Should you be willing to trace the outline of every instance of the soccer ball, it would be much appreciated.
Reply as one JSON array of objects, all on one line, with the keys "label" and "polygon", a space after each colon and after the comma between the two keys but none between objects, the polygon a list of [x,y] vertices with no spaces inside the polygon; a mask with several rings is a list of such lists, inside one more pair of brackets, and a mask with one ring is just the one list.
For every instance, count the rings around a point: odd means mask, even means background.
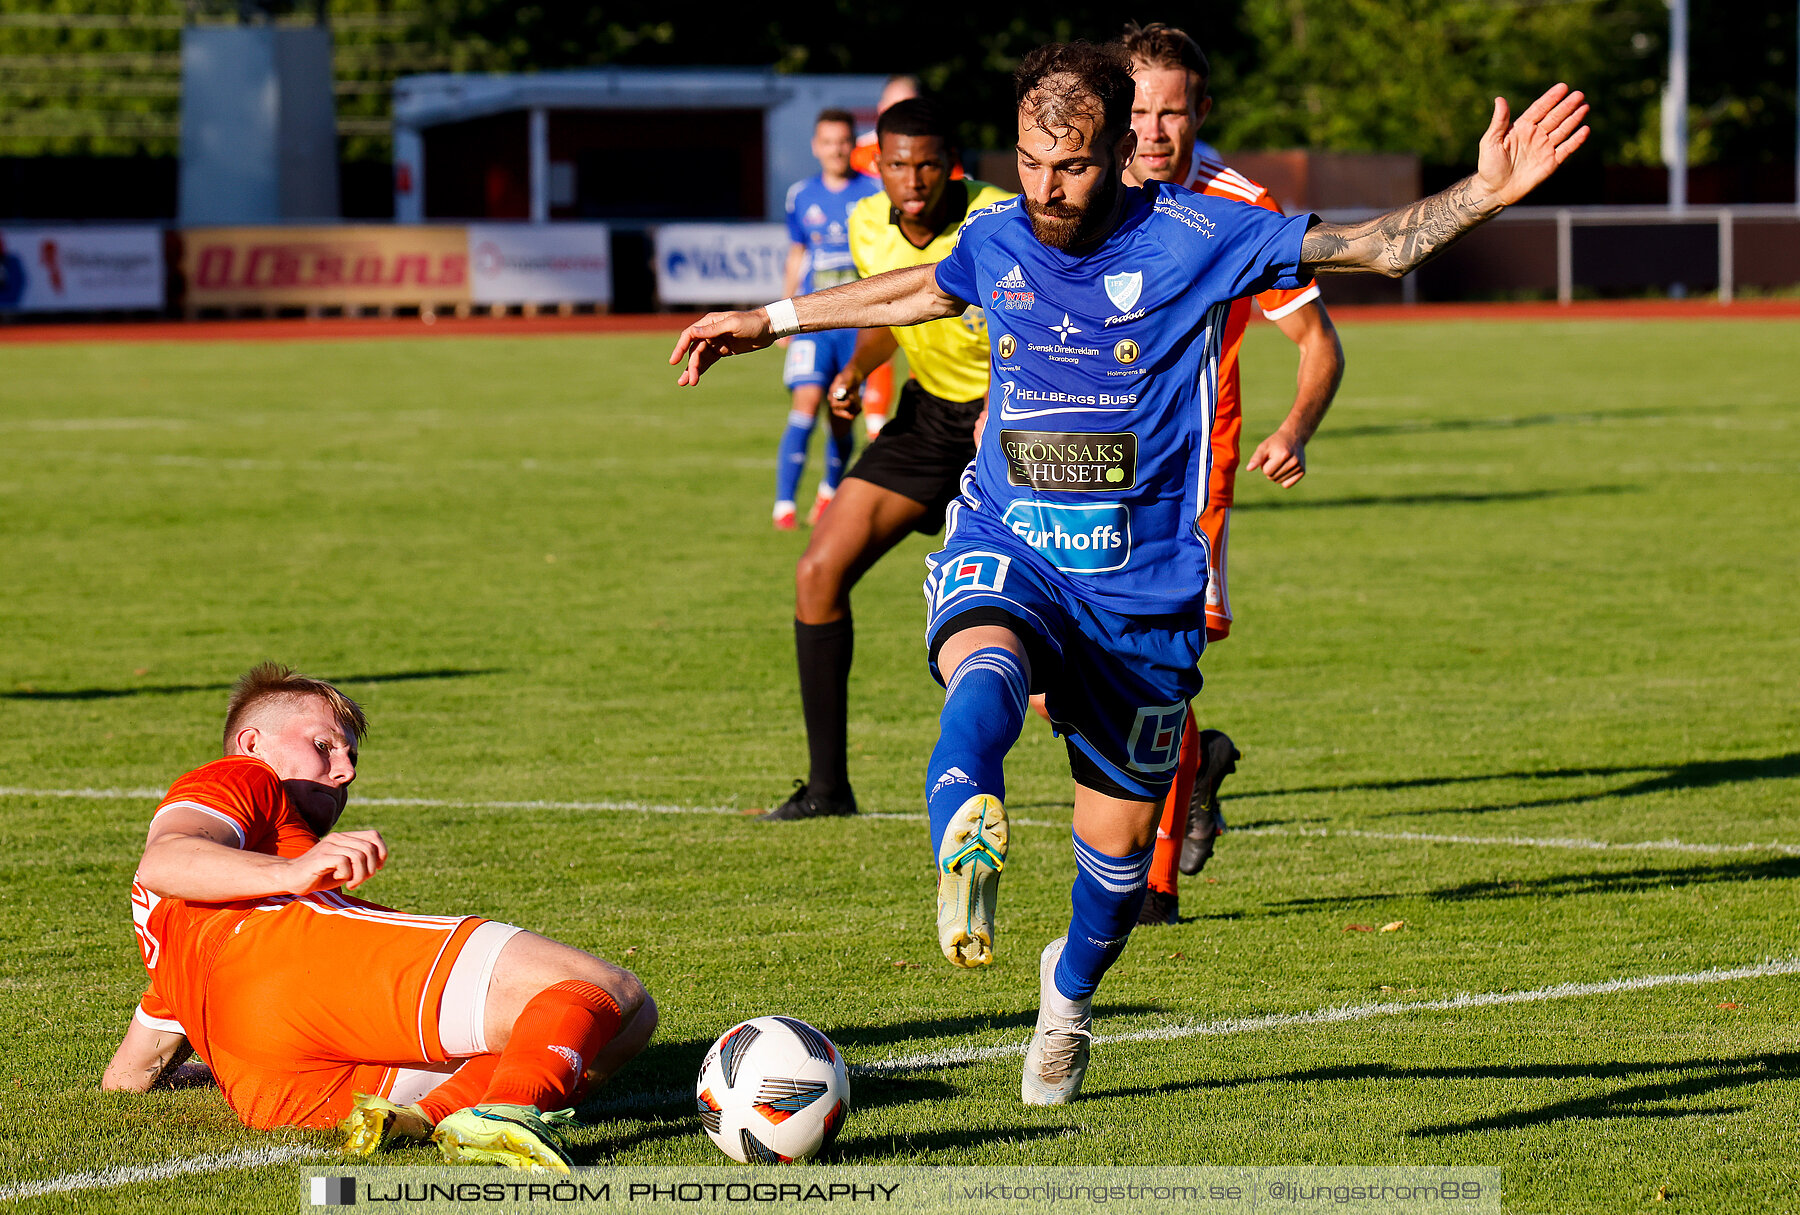
[{"label": "soccer ball", "polygon": [[836,1138],[848,1109],[849,1087],[845,1063],[839,1051],[822,1032],[803,1022],[786,1016],[762,1016],[734,1025],[708,1050],[696,1087],[698,1113],[706,1133],[725,1154],[742,1163],[785,1163],[809,1158]]}]

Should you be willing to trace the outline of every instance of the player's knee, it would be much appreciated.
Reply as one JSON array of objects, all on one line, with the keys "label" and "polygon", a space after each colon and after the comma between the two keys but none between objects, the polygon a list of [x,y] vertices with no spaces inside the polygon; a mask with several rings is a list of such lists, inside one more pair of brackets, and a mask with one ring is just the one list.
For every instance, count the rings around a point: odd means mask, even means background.
[{"label": "player's knee", "polygon": [[843,570],[840,563],[833,558],[810,550],[803,553],[796,566],[795,583],[797,600],[802,603],[830,603],[836,600],[842,580]]},{"label": "player's knee", "polygon": [[646,1042],[654,1033],[659,1023],[660,1016],[658,1006],[652,997],[640,987],[642,992],[641,1003],[637,1013],[631,1022],[633,1034],[638,1040]]},{"label": "player's knee", "polygon": [[653,1021],[655,1017],[655,1006],[642,982],[634,973],[615,967],[613,984],[607,988],[619,1006],[622,1018],[628,1021],[647,1010]]},{"label": "player's knee", "polygon": [[646,989],[635,974],[610,962],[592,955],[582,954],[563,978],[588,982],[606,991],[618,1006],[623,1020],[630,1020],[644,1007],[649,999]]}]

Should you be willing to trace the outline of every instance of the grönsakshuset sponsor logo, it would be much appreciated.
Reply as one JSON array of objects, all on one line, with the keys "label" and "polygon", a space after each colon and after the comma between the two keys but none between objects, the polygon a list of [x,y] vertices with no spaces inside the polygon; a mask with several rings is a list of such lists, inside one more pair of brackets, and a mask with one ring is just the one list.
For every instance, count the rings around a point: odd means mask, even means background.
[{"label": "gr\u00f6nsakshuset sponsor logo", "polygon": [[1005,429],[1001,431],[1002,450],[1007,462],[1009,484],[1042,490],[1072,492],[1114,492],[1135,487],[1138,441],[1134,432],[1082,433]]}]

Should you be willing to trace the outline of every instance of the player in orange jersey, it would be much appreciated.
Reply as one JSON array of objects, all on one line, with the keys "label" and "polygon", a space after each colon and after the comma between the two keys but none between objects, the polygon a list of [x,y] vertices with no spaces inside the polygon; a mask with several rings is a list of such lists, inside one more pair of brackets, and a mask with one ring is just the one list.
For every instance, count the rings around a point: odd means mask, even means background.
[{"label": "player in orange jersey", "polygon": [[[1125,174],[1134,185],[1153,179],[1174,182],[1203,194],[1234,199],[1280,213],[1280,207],[1263,187],[1195,149],[1197,134],[1211,108],[1208,60],[1193,39],[1180,29],[1158,23],[1128,27],[1120,43],[1131,58],[1137,90],[1131,119],[1138,138],[1136,158]],[[1217,730],[1198,731],[1189,713],[1176,778],[1167,797],[1139,924],[1172,924],[1178,917],[1177,873],[1198,873],[1225,824],[1218,807],[1218,787],[1240,756],[1229,738]],[[1305,447],[1328,409],[1343,374],[1344,354],[1315,282],[1297,290],[1272,290],[1255,297],[1259,307],[1299,348],[1298,386],[1293,406],[1281,426],[1256,447],[1246,467],[1289,489],[1306,474]],[[1230,524],[1242,424],[1239,353],[1249,316],[1250,300],[1238,299],[1230,310],[1219,369],[1219,397],[1212,434],[1213,458],[1207,505],[1200,522],[1211,549],[1206,605],[1208,641],[1227,637],[1233,619],[1227,579]]]},{"label": "player in orange jersey", "polygon": [[434,1140],[449,1160],[567,1172],[570,1161],[556,1125],[585,1089],[604,1080],[643,1049],[656,1026],[656,1006],[634,975],[593,955],[505,924],[472,916],[407,915],[346,894],[385,866],[389,848],[375,830],[336,831],[367,725],[362,710],[332,685],[265,663],[240,679],[227,706],[225,757],[186,774],[172,785],[153,818],[132,891],[134,926],[151,983],[102,1079],[104,1089],[146,1092],[193,1051],[205,1059],[234,1113],[250,1128],[342,1126],[346,1150],[365,1156],[396,1142]]}]

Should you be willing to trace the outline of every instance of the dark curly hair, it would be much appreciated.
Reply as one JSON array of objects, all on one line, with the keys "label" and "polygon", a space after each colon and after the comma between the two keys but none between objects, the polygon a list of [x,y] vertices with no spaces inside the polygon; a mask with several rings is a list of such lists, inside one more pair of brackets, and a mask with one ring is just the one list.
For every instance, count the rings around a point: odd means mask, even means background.
[{"label": "dark curly hair", "polygon": [[1034,125],[1053,133],[1069,130],[1077,118],[1098,121],[1100,142],[1110,146],[1129,130],[1135,91],[1130,59],[1120,45],[1078,41],[1039,47],[1027,54],[1014,73],[1016,100]]},{"label": "dark curly hair", "polygon": [[876,129],[878,139],[891,134],[915,137],[937,137],[947,150],[954,150],[959,147],[954,124],[949,115],[937,102],[925,97],[900,100],[879,115]]}]

